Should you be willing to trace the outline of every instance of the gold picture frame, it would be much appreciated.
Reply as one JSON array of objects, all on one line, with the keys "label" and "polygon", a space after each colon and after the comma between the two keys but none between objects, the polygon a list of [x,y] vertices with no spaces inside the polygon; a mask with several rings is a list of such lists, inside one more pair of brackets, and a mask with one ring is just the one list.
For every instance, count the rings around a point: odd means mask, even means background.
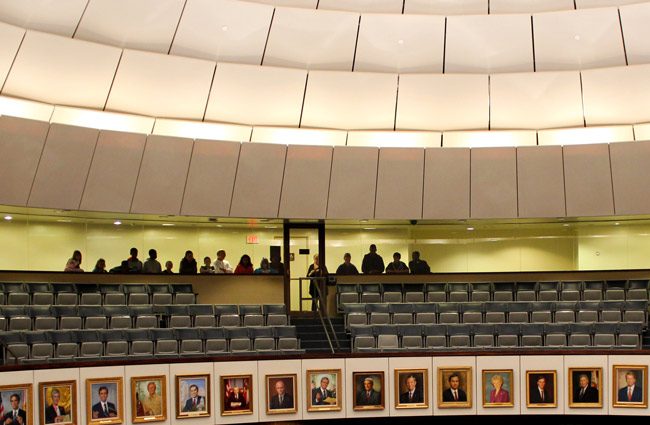
[{"label": "gold picture frame", "polygon": [[385,410],[385,395],[386,389],[383,371],[371,371],[369,372],[354,372],[352,377],[354,394],[353,401],[353,410],[357,411],[372,410]]},{"label": "gold picture frame", "polygon": [[4,424],[8,418],[13,418],[13,411],[12,400],[17,401],[18,415],[23,417],[23,424],[28,425],[33,425],[33,386],[30,382],[29,384],[22,384],[4,385],[0,386],[0,404],[2,407],[4,415],[0,416],[0,423]]},{"label": "gold picture frame", "polygon": [[227,416],[252,414],[254,405],[253,378],[250,373],[245,375],[229,375],[220,377],[221,395],[221,416]]},{"label": "gold picture frame", "polygon": [[[526,406],[529,408],[553,408],[557,407],[557,371],[553,370],[532,370],[526,372]],[[544,394],[542,398],[542,393]]]},{"label": "gold picture frame", "polygon": [[[318,411],[338,411],[342,410],[342,405],[341,392],[339,386],[341,382],[342,373],[341,369],[318,369],[314,370],[306,370],[307,411],[311,412]],[[327,395],[323,398],[323,392]]]},{"label": "gold picture frame", "polygon": [[39,395],[40,425],[54,424],[59,425],[76,425],[77,421],[76,414],[77,392],[77,382],[74,380],[66,381],[52,381],[39,383]]},{"label": "gold picture frame", "polygon": [[[612,406],[622,408],[647,408],[648,404],[648,365],[613,365],[612,374]],[[630,397],[625,393],[631,382],[631,378],[634,380],[632,393]]]},{"label": "gold picture frame", "polygon": [[297,374],[274,374],[265,376],[266,388],[266,413],[270,415],[277,414],[291,414],[297,412],[298,399],[297,382]]},{"label": "gold picture frame", "polygon": [[[457,367],[439,367],[437,371],[438,383],[438,407],[441,409],[453,409],[472,408],[473,399],[472,401],[473,390],[472,367],[463,366]],[[454,396],[453,386],[455,387],[457,395]]]},{"label": "gold picture frame", "polygon": [[123,381],[123,377],[109,377],[105,378],[94,378],[86,380],[86,403],[87,421],[89,425],[108,424],[120,424],[124,423],[124,410]]},{"label": "gold picture frame", "polygon": [[211,414],[211,385],[210,374],[194,374],[190,375],[175,375],[175,390],[176,398],[175,402],[177,419],[184,419],[200,417],[209,417]]},{"label": "gold picture frame", "polygon": [[158,375],[154,376],[140,376],[131,378],[132,423],[138,423],[165,421],[167,417],[166,383],[168,378],[164,375]]},{"label": "gold picture frame", "polygon": [[483,369],[482,374],[481,386],[482,392],[482,404],[484,408],[514,407],[515,390],[514,369]]},{"label": "gold picture frame", "polygon": [[571,408],[601,408],[603,405],[602,401],[604,385],[603,378],[603,367],[576,367],[568,369],[568,406]]},{"label": "gold picture frame", "polygon": [[421,409],[429,407],[428,380],[428,369],[394,369],[395,395],[394,405],[396,409]]}]

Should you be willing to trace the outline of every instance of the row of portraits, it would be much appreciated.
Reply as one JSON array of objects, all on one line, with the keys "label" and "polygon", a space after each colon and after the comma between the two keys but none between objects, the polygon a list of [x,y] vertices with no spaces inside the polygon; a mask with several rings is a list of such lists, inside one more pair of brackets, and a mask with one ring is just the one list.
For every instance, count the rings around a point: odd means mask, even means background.
[{"label": "row of portraits", "polygon": [[[88,424],[124,424],[123,381],[121,377],[86,380],[86,407]],[[152,422],[166,420],[166,375],[133,377],[131,382],[132,423]],[[39,383],[40,424],[76,424],[76,380]],[[179,375],[175,376],[176,396],[174,402],[176,415],[178,419],[211,416],[211,386],[209,374],[197,375]],[[612,379],[612,406],[617,407],[648,407],[647,379],[648,365],[614,365]],[[437,402],[439,408],[468,408],[472,406],[473,382],[472,367],[447,367],[438,369],[438,387]],[[307,411],[329,411],[342,409],[341,393],[338,389],[342,373],[340,369],[310,370],[306,373]],[[592,407],[603,407],[603,368],[589,368],[569,368],[568,373],[568,403],[571,408]],[[429,408],[428,369],[396,369],[394,378],[395,392],[394,407],[400,409]],[[253,375],[248,375],[220,376],[221,416],[251,414],[253,410]],[[0,386],[0,423],[6,425],[28,425],[32,423],[32,384]],[[296,374],[266,375],[265,403],[267,414],[283,414],[297,412],[299,398]],[[482,407],[514,407],[515,382],[513,369],[482,370],[480,394]],[[353,372],[353,410],[381,410],[385,408],[386,385],[383,371]],[[556,407],[558,403],[557,372],[553,370],[526,371],[526,405],[530,408]]]}]

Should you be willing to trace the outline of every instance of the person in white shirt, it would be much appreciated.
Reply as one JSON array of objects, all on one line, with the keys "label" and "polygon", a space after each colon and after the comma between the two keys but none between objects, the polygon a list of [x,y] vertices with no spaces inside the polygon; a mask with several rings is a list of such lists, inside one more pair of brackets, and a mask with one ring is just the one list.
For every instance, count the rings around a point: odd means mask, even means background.
[{"label": "person in white shirt", "polygon": [[216,253],[218,258],[214,261],[213,266],[216,274],[233,274],[233,269],[229,262],[225,260],[226,254],[225,250],[220,250]]}]

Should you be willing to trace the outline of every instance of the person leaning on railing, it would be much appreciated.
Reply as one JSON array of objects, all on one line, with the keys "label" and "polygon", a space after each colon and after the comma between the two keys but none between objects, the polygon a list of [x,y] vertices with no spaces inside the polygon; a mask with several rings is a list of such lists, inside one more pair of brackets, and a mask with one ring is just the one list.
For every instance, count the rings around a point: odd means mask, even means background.
[{"label": "person leaning on railing", "polygon": [[[327,277],[328,273],[326,266],[319,264],[319,255],[315,254],[313,258],[314,262],[309,268],[307,274],[307,278],[322,278]],[[319,283],[317,279],[311,279],[310,282],[309,293],[312,299],[311,311],[317,311],[317,309],[319,294],[318,288],[317,286]]]}]

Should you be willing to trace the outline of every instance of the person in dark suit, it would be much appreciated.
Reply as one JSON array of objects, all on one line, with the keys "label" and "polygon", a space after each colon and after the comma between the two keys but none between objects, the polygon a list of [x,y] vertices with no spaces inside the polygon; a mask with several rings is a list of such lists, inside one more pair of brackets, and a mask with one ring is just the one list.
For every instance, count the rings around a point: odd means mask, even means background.
[{"label": "person in dark suit", "polygon": [[294,403],[293,398],[291,394],[286,393],[286,389],[284,381],[278,380],[275,385],[276,394],[271,398],[270,405],[270,410],[281,409],[294,409]]},{"label": "person in dark suit", "polygon": [[93,419],[106,418],[116,417],[118,416],[116,407],[114,403],[108,402],[109,389],[105,386],[99,386],[98,393],[100,401],[92,406],[92,415]]},{"label": "person in dark suit", "polygon": [[10,396],[11,410],[6,413],[2,418],[2,425],[27,425],[27,419],[25,410],[20,408],[20,394],[15,393]]},{"label": "person in dark suit", "polygon": [[467,402],[467,396],[464,390],[460,389],[460,376],[454,372],[448,379],[449,384],[449,388],[443,391],[443,402]]},{"label": "person in dark suit", "polygon": [[357,393],[356,402],[357,406],[374,406],[381,405],[381,398],[380,393],[374,390],[374,380],[370,377],[366,377],[363,382],[363,390]]},{"label": "person in dark suit", "polygon": [[312,405],[316,406],[319,405],[325,405],[336,404],[334,403],[328,403],[325,399],[331,398],[336,399],[336,390],[329,390],[328,387],[330,381],[328,377],[322,377],[320,383],[320,387],[312,389],[311,399]]},{"label": "person in dark suit", "polygon": [[418,386],[417,378],[413,375],[409,375],[406,379],[405,383],[408,390],[400,395],[399,402],[403,404],[414,403],[423,403],[424,401],[423,394],[421,390]]},{"label": "person in dark suit", "polygon": [[554,397],[546,388],[546,378],[543,376],[538,376],[535,387],[530,390],[529,394],[530,398],[529,402],[533,404],[550,404],[554,403]]},{"label": "person in dark suit", "polygon": [[46,424],[51,424],[60,423],[64,421],[64,417],[66,414],[65,408],[63,406],[59,405],[60,401],[60,391],[57,389],[52,389],[51,394],[52,404],[46,407],[45,412],[45,420]]},{"label": "person in dark suit", "polygon": [[199,389],[197,385],[193,384],[189,387],[190,394],[190,398],[186,400],[185,404],[181,412],[189,412],[206,411],[205,397],[199,395]]},{"label": "person in dark suit", "polygon": [[369,253],[365,254],[362,261],[362,272],[365,274],[382,274],[385,269],[383,258],[377,253],[377,248],[375,244],[371,244],[369,248]]},{"label": "person in dark suit", "polygon": [[629,371],[625,373],[626,386],[619,389],[618,393],[617,402],[643,402],[643,396],[642,389],[636,385],[636,375],[633,371]]},{"label": "person in dark suit", "polygon": [[248,403],[244,395],[238,387],[234,387],[232,393],[228,395],[227,406],[227,410],[244,410],[248,409]]},{"label": "person in dark suit", "polygon": [[585,374],[581,374],[579,377],[579,387],[575,390],[574,394],[573,403],[599,403],[599,393],[597,388],[590,385],[590,380],[589,376]]}]

